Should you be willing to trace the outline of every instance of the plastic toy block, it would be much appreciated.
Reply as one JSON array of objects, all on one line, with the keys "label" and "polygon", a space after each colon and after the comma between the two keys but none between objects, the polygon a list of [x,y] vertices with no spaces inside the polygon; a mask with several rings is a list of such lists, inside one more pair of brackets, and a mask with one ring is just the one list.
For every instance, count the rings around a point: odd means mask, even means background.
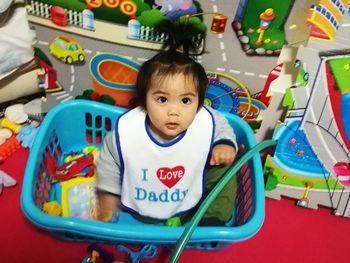
[{"label": "plastic toy block", "polygon": [[0,145],[0,159],[4,160],[21,148],[20,142],[17,140],[16,135],[12,135],[11,137],[7,139],[4,143]]}]

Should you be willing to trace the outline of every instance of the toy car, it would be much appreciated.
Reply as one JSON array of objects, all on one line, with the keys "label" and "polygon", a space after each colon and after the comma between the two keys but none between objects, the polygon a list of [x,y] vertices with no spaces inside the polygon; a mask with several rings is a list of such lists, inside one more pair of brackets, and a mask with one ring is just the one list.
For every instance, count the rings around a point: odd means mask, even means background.
[{"label": "toy car", "polygon": [[56,36],[55,38],[49,47],[49,50],[52,55],[56,57],[62,61],[66,63],[71,64],[75,61],[83,62],[85,59],[85,52],[81,47],[77,41],[70,37],[66,36]]}]

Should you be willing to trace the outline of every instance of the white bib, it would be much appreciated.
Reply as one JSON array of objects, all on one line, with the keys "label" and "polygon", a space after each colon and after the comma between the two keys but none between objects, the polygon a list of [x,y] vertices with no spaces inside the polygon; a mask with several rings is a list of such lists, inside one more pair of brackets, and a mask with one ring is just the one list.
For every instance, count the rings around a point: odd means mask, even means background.
[{"label": "white bib", "polygon": [[212,115],[206,108],[202,107],[188,129],[171,142],[163,144],[156,141],[150,133],[146,113],[140,108],[136,108],[121,116],[118,120],[116,126],[116,138],[121,164],[121,175],[122,181],[121,202],[126,209],[151,218],[166,219],[184,212],[194,207],[202,197],[205,185],[205,168],[212,145],[214,133],[214,123]]}]

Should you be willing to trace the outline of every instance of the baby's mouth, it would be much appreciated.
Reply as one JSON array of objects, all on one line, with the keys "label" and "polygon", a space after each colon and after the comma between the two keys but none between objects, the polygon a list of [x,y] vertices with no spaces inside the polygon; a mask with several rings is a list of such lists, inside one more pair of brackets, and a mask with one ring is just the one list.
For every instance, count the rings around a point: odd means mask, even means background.
[{"label": "baby's mouth", "polygon": [[180,125],[178,123],[172,122],[168,122],[170,123],[166,123],[166,127],[171,130],[175,129]]}]

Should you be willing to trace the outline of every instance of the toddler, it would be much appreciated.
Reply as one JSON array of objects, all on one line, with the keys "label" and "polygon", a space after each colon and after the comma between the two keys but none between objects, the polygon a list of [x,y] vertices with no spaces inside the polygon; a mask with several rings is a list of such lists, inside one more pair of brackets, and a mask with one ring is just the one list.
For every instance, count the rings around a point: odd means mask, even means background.
[{"label": "toddler", "polygon": [[[205,195],[211,189],[233,162],[236,156],[237,144],[234,132],[226,119],[216,111],[203,105],[208,85],[207,75],[203,67],[186,54],[171,49],[159,53],[142,65],[138,75],[136,86],[136,95],[137,107],[120,116],[116,122],[114,130],[106,135],[103,146],[97,160],[97,185],[98,207],[97,216],[100,221],[111,221],[119,210],[127,211],[142,221],[153,223],[168,223],[170,218],[178,217],[184,220],[195,210],[198,204]],[[234,177],[210,207],[201,223],[203,225],[223,225],[231,216],[235,198],[236,188],[236,182]]]}]

